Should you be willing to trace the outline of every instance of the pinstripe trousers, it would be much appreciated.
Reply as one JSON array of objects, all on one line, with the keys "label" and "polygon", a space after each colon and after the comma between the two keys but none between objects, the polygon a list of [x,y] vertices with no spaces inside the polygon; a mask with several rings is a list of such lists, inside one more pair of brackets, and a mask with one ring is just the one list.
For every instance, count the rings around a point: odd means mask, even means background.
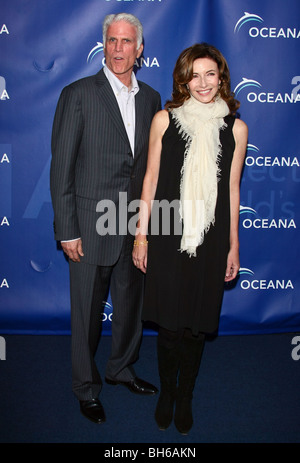
[{"label": "pinstripe trousers", "polygon": [[132,255],[133,237],[127,234],[124,238],[121,253],[116,263],[111,266],[100,266],[83,263],[70,262],[71,316],[72,342],[72,386],[75,396],[80,400],[87,400],[98,397],[102,387],[102,381],[95,360],[95,356],[100,339],[103,303],[110,289],[113,308],[112,323],[112,336],[111,355],[107,362],[105,376],[110,379],[116,379],[120,381],[129,381],[135,377],[133,364],[137,361],[142,333],[141,313],[143,300],[144,276],[132,263]]}]

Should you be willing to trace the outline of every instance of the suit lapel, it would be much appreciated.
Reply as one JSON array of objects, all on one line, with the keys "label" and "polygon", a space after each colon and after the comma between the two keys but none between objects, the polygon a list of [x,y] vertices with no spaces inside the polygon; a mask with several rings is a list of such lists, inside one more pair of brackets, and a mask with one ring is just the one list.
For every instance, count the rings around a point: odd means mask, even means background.
[{"label": "suit lapel", "polygon": [[99,97],[106,108],[111,118],[113,123],[116,127],[120,134],[128,144],[130,148],[130,143],[127,134],[122,118],[117,101],[109,83],[102,69],[96,75],[96,80],[97,92]]}]

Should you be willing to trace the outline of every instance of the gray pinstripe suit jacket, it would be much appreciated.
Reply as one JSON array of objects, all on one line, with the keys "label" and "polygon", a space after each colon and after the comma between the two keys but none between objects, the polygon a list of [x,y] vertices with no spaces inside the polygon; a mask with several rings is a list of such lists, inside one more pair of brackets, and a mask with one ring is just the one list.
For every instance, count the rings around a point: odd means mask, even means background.
[{"label": "gray pinstripe suit jacket", "polygon": [[113,265],[119,256],[124,237],[120,234],[99,236],[96,230],[96,222],[100,215],[96,210],[97,203],[101,200],[112,200],[118,208],[119,192],[127,192],[128,201],[140,198],[146,166],[150,125],[154,115],[161,107],[160,95],[145,83],[139,81],[140,90],[135,97],[136,113],[135,152],[133,158],[130,145],[118,105],[110,85],[102,69],[97,74],[77,81],[64,88],[59,99],[54,119],[52,137],[52,158],[50,176],[50,183],[54,215],[55,240],[66,240],[82,237],[84,254],[83,262],[99,265]]}]

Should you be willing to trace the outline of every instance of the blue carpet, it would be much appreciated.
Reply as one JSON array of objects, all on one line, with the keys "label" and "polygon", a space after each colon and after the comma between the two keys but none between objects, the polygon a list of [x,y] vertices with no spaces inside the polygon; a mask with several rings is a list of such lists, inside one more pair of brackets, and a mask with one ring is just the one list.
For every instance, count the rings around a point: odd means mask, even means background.
[{"label": "blue carpet", "polygon": [[[153,418],[157,397],[142,397],[132,394],[125,387],[103,385],[101,400],[105,409],[107,421],[100,425],[92,424],[80,414],[77,401],[71,391],[70,336],[4,336],[6,341],[6,360],[0,361],[0,405],[1,443],[102,443],[105,450],[110,450],[113,444],[133,444],[144,443],[146,447],[155,444],[159,445],[192,446],[203,443],[209,444],[278,443],[300,443],[300,362],[292,358],[292,340],[297,334],[285,334],[238,336],[221,336],[206,343],[201,366],[194,393],[194,425],[188,436],[179,435],[173,423],[167,431],[159,431]],[[156,338],[148,336],[143,339],[136,371],[139,376],[159,386],[156,358]],[[110,348],[110,337],[102,337],[97,356],[98,368],[103,375]]]}]

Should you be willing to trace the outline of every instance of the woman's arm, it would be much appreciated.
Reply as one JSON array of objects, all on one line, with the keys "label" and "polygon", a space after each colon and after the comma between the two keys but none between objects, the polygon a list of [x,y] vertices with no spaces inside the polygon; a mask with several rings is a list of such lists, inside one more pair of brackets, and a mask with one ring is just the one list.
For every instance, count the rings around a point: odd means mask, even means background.
[{"label": "woman's arm", "polygon": [[159,173],[161,153],[162,143],[163,136],[169,124],[169,116],[167,110],[161,110],[154,117],[151,126],[149,140],[149,144],[147,168],[143,183],[143,187],[140,204],[139,220],[138,220],[134,247],[132,255],[134,264],[145,273],[147,266],[147,237],[148,225],[151,212],[151,203],[154,199],[155,195]]},{"label": "woman's arm", "polygon": [[227,259],[227,265],[225,277],[226,282],[233,280],[237,275],[240,267],[239,256],[239,235],[238,231],[239,225],[240,190],[240,181],[246,152],[248,136],[248,126],[242,121],[236,118],[233,128],[233,133],[235,141],[235,148],[231,167],[230,180],[230,248]]}]

